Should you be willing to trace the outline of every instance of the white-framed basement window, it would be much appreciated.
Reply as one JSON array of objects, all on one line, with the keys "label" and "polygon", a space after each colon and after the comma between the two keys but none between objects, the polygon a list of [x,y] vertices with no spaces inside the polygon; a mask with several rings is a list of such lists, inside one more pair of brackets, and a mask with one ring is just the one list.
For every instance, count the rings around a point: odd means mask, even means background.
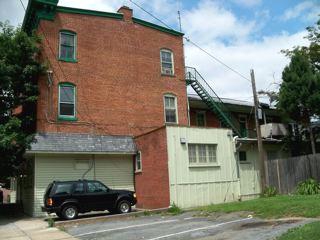
[{"label": "white-framed basement window", "polygon": [[161,49],[160,52],[161,69],[161,73],[165,75],[169,75],[173,76],[174,74],[174,65],[173,52],[171,50],[165,49]]},{"label": "white-framed basement window", "polygon": [[177,99],[175,96],[171,95],[165,95],[164,98],[164,107],[165,119],[165,123],[178,123],[177,108]]},{"label": "white-framed basement window", "polygon": [[141,155],[141,151],[138,151],[135,157],[135,172],[141,172],[142,170],[142,162]]},{"label": "white-framed basement window", "polygon": [[189,166],[209,166],[211,165],[216,166],[218,162],[217,161],[217,144],[188,144]]}]

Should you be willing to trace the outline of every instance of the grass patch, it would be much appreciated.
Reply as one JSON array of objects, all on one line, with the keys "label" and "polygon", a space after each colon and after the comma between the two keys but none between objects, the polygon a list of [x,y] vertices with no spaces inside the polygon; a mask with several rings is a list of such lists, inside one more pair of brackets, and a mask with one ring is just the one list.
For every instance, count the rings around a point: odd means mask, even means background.
[{"label": "grass patch", "polygon": [[253,212],[256,217],[267,218],[295,217],[320,217],[320,195],[313,195],[309,196],[305,195],[279,195],[274,197],[266,198],[262,198],[240,202],[236,202],[223,204],[210,205],[205,207],[202,207],[197,210],[208,212],[222,212],[226,213],[244,211]]},{"label": "grass patch", "polygon": [[289,231],[276,239],[278,240],[299,240],[303,239],[314,240],[319,240],[320,232],[320,221],[315,222],[311,223],[310,223],[300,227],[295,228],[288,230]]}]

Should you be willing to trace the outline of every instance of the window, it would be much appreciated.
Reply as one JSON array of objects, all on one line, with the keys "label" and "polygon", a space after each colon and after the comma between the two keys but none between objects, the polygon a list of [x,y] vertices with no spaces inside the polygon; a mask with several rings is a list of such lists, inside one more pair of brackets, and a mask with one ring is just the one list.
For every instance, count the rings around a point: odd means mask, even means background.
[{"label": "window", "polygon": [[138,172],[142,170],[141,154],[141,151],[138,151],[136,155],[135,161],[136,159],[135,163],[136,161],[136,165],[135,169],[136,167],[135,171]]},{"label": "window", "polygon": [[104,192],[107,192],[108,189],[104,185],[99,182],[90,182],[86,183],[88,184],[88,193]]},{"label": "window", "polygon": [[246,151],[239,151],[238,155],[239,153],[239,161],[242,162],[246,162],[247,160]]},{"label": "window", "polygon": [[76,120],[75,105],[75,98],[76,92],[75,94],[76,89],[74,85],[70,83],[63,83],[59,84],[59,119],[66,120]]},{"label": "window", "polygon": [[78,182],[77,184],[76,182],[73,193],[76,194],[84,193],[84,184],[82,182]]},{"label": "window", "polygon": [[205,122],[205,112],[201,111],[202,112],[197,112],[196,115],[196,122],[197,126],[202,127],[204,127],[206,125]]},{"label": "window", "polygon": [[177,110],[176,112],[177,106],[176,101],[176,97],[172,96],[166,96],[164,97],[165,113],[165,122],[168,123],[177,123]]},{"label": "window", "polygon": [[240,131],[241,137],[248,137],[247,122],[247,117],[245,115],[241,115],[240,117],[239,115],[239,119]]},{"label": "window", "polygon": [[72,183],[60,183],[62,184],[57,184],[55,191],[55,193],[53,194],[59,195],[70,194],[71,192],[72,187]]},{"label": "window", "polygon": [[72,32],[68,31],[62,31],[60,32],[59,41],[59,59],[61,60],[73,62],[76,61],[76,34]]},{"label": "window", "polygon": [[216,164],[217,162],[216,153],[217,145],[215,144],[188,144],[189,161],[190,165],[205,165]]},{"label": "window", "polygon": [[174,75],[174,66],[173,55],[172,51],[164,49],[163,48],[160,52],[161,66],[161,73],[167,75]]}]

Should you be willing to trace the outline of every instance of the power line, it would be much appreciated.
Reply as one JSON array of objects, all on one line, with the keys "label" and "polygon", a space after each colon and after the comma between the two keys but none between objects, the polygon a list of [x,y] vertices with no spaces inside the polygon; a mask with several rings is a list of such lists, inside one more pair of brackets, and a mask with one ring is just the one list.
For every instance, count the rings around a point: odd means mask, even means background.
[{"label": "power line", "polygon": [[23,4],[22,0],[20,0],[20,2],[24,10],[26,10],[24,3]]},{"label": "power line", "polygon": [[[207,51],[197,44],[188,38],[184,36],[183,38],[188,42],[195,46],[196,47],[200,50],[205,53],[219,63],[231,71],[238,75],[242,78],[251,83],[251,81],[250,79],[246,77],[238,71],[234,69],[225,63],[221,60],[216,57],[212,54]],[[175,30],[159,18],[154,15],[132,0],[128,0],[132,3],[146,13],[161,23],[168,28],[172,30]]]}]

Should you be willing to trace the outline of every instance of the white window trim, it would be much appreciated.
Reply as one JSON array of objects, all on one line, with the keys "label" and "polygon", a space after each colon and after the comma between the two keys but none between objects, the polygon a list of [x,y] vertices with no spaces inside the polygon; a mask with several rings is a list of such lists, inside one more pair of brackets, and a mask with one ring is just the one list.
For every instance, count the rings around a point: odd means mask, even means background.
[{"label": "white window trim", "polygon": [[74,96],[73,102],[74,100],[74,108],[73,115],[62,115],[60,112],[60,104],[63,103],[71,104],[66,102],[61,102],[60,100],[60,96],[61,86],[65,86],[63,84],[59,84],[58,95],[58,117],[72,118],[76,118],[76,86],[72,85],[69,86],[73,86],[74,93],[73,98]]},{"label": "white window trim", "polygon": [[70,35],[74,36],[74,45],[73,60],[76,60],[77,43],[77,34],[69,31],[63,30],[62,29],[59,33],[59,59],[65,59],[61,57],[61,35],[63,34]]},{"label": "white window trim", "polygon": [[[196,111],[196,125],[199,127],[206,127],[207,126],[206,117],[206,111]],[[204,116],[204,126],[199,126],[198,123],[198,114],[203,114]]]},{"label": "white window trim", "polygon": [[137,155],[135,157],[135,173],[142,172],[142,156],[141,151],[139,151],[136,153],[139,154],[140,158],[140,169],[138,169],[137,164]]},{"label": "white window trim", "polygon": [[[175,73],[174,68],[174,58],[173,51],[172,51],[168,49],[161,49],[160,52],[160,56],[161,70],[161,74],[170,76],[174,76]],[[171,54],[171,59],[172,69],[172,73],[170,74],[165,73],[163,70],[162,63],[170,63],[168,62],[163,62],[162,59],[162,52],[166,52]]]},{"label": "white window trim", "polygon": [[[177,97],[175,95],[169,94],[165,94],[163,98],[164,110],[164,119],[166,124],[178,124],[179,120],[178,122],[178,110]],[[168,97],[173,97],[175,100],[175,108],[176,122],[167,122],[166,119],[166,113],[165,98]]]},{"label": "white window trim", "polygon": [[[214,143],[189,143],[187,148],[188,158],[189,167],[220,167],[220,164],[218,160],[218,144]],[[189,144],[196,145],[215,145],[216,147],[215,151],[216,155],[216,161],[214,162],[199,163],[198,161],[199,161],[198,151],[196,150],[196,158],[197,162],[193,163],[190,162],[189,155]],[[208,153],[208,149],[206,146],[206,153]],[[195,148],[197,149],[199,148]]]}]

